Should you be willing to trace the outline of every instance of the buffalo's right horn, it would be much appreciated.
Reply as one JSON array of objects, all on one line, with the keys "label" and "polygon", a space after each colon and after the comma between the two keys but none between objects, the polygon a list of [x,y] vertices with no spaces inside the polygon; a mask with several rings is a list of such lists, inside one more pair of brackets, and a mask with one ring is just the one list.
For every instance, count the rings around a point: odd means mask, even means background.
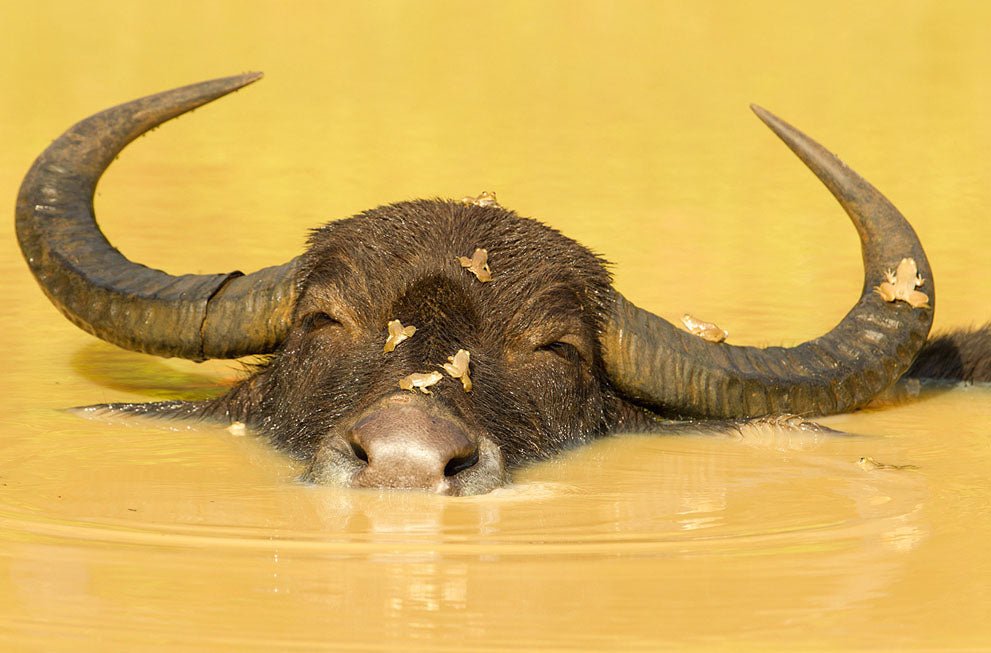
[{"label": "buffalo's right horn", "polygon": [[39,156],[22,183],[16,207],[16,230],[23,254],[46,295],[74,323],[94,335],[125,348],[162,356],[194,359],[227,358],[273,351],[287,333],[295,291],[296,260],[245,276],[240,273],[175,276],[129,261],[106,240],[96,223],[93,207],[94,188],[105,169],[129,142],[158,125],[259,79],[261,73],[251,73],[187,86],[125,103],[91,116],[66,131]]},{"label": "buffalo's right horn", "polygon": [[[660,317],[638,308],[617,293],[615,308],[602,339],[607,372],[613,384],[626,395],[674,417],[743,418],[779,414],[822,415],[848,411],[862,406],[904,374],[925,342],[932,323],[935,297],[930,266],[917,235],[897,209],[876,189],[819,144],[764,109],[753,107],[756,114],[788,145],[830,190],[854,222],[862,243],[864,282],[861,298],[837,326],[823,336],[790,348],[775,347],[761,348],[712,343],[682,331]],[[902,301],[888,303],[872,291],[903,258],[913,258],[925,283],[923,290],[929,296],[929,307],[915,308]]]}]

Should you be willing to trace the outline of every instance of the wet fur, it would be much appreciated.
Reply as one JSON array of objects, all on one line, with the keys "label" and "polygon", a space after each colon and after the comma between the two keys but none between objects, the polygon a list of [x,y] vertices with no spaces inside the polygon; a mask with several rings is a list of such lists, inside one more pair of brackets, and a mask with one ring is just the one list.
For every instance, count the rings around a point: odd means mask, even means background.
[{"label": "wet fur", "polygon": [[[626,431],[684,433],[736,431],[743,422],[671,422],[623,399],[612,389],[604,372],[598,337],[615,296],[605,262],[584,247],[547,226],[496,206],[484,207],[432,199],[384,206],[316,229],[311,235],[297,282],[300,290],[290,334],[279,350],[224,396],[213,401],[115,405],[102,408],[148,415],[215,419],[224,423],[241,421],[293,456],[311,462],[320,458],[321,449],[341,440],[358,415],[398,389],[398,380],[411,373],[434,371],[460,348],[470,351],[474,391],[465,394],[459,381],[447,378],[432,388],[433,398],[477,436],[497,444],[508,469],[543,458],[601,435]],[[987,326],[973,333],[955,333],[932,340],[923,350],[909,375],[978,381],[991,379],[991,329]],[[494,281],[482,284],[456,261],[457,256],[470,256],[477,247],[487,248]],[[395,319],[417,327],[416,334],[389,353],[382,352],[388,321]],[[757,421],[763,424],[806,431],[816,425],[788,416]]]},{"label": "wet fur", "polygon": [[913,378],[974,382],[991,382],[991,322],[975,330],[957,330],[930,338],[905,376]]},{"label": "wet fur", "polygon": [[[356,417],[386,395],[398,392],[398,380],[411,373],[434,371],[460,348],[470,351],[474,390],[466,394],[459,382],[448,378],[431,388],[433,397],[476,434],[496,442],[508,467],[539,459],[611,431],[619,425],[645,426],[643,411],[625,404],[606,383],[597,339],[614,292],[603,260],[551,228],[496,207],[483,207],[439,200],[409,202],[378,208],[313,231],[300,273],[300,292],[290,336],[268,363],[222,398],[201,406],[201,414],[245,423],[300,459],[313,459],[324,442],[347,429]],[[482,284],[456,261],[457,256],[470,256],[477,247],[487,248],[494,281]],[[389,353],[382,353],[388,321],[395,319],[417,327],[416,334]]]}]

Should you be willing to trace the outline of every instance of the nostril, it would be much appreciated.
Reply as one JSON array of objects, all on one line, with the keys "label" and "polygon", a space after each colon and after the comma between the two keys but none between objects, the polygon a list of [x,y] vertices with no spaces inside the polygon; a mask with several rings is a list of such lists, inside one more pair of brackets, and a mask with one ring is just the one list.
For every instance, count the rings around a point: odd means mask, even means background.
[{"label": "nostril", "polygon": [[453,476],[477,464],[479,460],[479,454],[477,448],[469,454],[453,458],[447,463],[444,469],[444,476],[449,477]]},{"label": "nostril", "polygon": [[383,401],[384,407],[375,407],[359,418],[335,445],[348,460],[347,470],[351,477],[349,484],[355,487],[422,489],[445,492],[469,483],[487,463],[489,456],[482,457],[479,441],[457,420],[441,407],[432,404],[394,405]]},{"label": "nostril", "polygon": [[356,457],[361,461],[367,464],[369,462],[369,458],[367,453],[363,447],[356,442],[351,442],[350,444],[353,452]]}]

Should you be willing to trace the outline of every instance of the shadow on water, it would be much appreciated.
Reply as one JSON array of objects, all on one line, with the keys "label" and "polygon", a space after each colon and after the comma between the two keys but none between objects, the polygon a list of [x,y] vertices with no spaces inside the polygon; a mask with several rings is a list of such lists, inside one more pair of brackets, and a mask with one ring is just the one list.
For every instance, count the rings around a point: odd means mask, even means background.
[{"label": "shadow on water", "polygon": [[71,358],[72,369],[86,380],[105,388],[138,394],[157,400],[173,399],[188,400],[201,400],[213,398],[222,394],[242,376],[235,368],[239,365],[233,362],[228,373],[214,371],[194,372],[177,369],[164,360],[151,356],[127,351],[100,343],[94,343],[79,349]]},{"label": "shadow on water", "polygon": [[899,406],[929,401],[937,398],[957,388],[974,385],[968,382],[934,379],[902,378],[890,387],[880,393],[861,410],[889,410]]}]

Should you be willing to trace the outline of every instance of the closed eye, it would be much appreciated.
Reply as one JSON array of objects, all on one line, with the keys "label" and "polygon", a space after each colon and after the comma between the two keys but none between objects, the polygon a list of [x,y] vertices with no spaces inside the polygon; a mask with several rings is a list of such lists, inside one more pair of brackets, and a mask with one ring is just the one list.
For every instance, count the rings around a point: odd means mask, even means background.
[{"label": "closed eye", "polygon": [[318,311],[306,315],[303,319],[302,322],[305,329],[311,331],[333,326],[340,326],[341,322],[326,312]]},{"label": "closed eye", "polygon": [[578,347],[571,343],[561,340],[556,340],[537,347],[537,351],[549,352],[563,359],[573,363],[581,362],[584,358],[581,353]]}]

